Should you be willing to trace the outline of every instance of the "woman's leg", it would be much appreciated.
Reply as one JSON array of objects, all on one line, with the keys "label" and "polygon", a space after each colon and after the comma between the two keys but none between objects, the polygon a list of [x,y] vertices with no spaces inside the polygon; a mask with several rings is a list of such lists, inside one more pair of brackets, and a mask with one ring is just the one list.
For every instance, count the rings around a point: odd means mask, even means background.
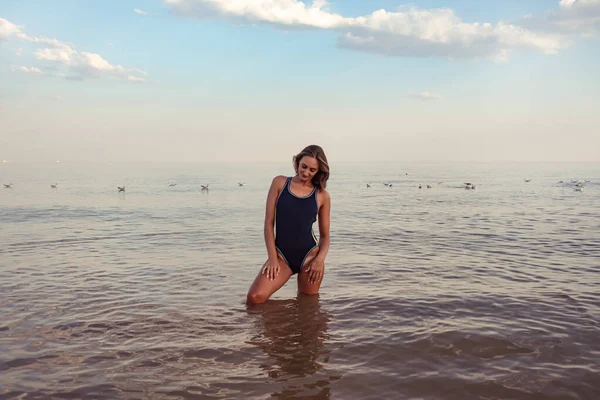
[{"label": "woman's leg", "polygon": [[304,294],[308,294],[310,295],[319,293],[321,282],[316,282],[311,284],[309,281],[309,273],[304,272],[304,267],[308,265],[314,258],[318,254],[319,248],[315,247],[306,257],[301,271],[298,275],[297,281],[298,285],[298,292]]},{"label": "woman's leg", "polygon": [[269,279],[259,271],[259,272],[248,292],[247,297],[247,304],[249,305],[263,303],[269,299],[271,295],[281,288],[289,279],[292,275],[292,272],[290,268],[282,258],[278,255],[278,260],[280,268],[279,273],[273,281]]}]

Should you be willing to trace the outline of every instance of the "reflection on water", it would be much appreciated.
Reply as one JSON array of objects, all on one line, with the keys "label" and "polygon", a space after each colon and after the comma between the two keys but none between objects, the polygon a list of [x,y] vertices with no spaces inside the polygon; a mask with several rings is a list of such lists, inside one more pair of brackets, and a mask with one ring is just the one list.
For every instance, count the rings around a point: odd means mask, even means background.
[{"label": "reflection on water", "polygon": [[329,336],[327,332],[330,315],[326,310],[322,309],[319,297],[299,294],[296,299],[276,300],[270,300],[265,303],[248,308],[248,313],[255,317],[256,332],[247,343],[259,347],[269,358],[270,362],[265,363],[260,366],[274,382],[280,384],[279,391],[271,395],[275,398],[284,399],[310,398],[315,399],[329,399],[331,395],[330,382],[338,378],[334,376],[326,376],[325,365],[328,361],[329,350],[324,346]]}]

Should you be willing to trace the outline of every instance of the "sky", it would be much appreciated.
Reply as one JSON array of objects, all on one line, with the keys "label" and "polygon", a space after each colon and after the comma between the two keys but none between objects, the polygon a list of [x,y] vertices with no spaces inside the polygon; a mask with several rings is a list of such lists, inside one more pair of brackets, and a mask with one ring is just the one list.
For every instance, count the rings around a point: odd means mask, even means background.
[{"label": "sky", "polygon": [[0,160],[11,162],[95,161],[225,162],[286,161],[308,144],[321,144],[331,161],[460,162],[600,162],[600,0],[417,0],[410,2],[377,0],[133,0],[83,2],[78,0],[1,0],[0,5]]}]

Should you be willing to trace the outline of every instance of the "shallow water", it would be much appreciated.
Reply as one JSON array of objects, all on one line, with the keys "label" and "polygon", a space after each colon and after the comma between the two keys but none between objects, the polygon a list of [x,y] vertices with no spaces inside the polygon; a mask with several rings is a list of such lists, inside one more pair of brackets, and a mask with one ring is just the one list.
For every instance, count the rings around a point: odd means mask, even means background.
[{"label": "shallow water", "polygon": [[[273,175],[292,173],[287,164],[0,164],[0,183],[14,183],[11,189],[0,188],[0,398],[189,399],[233,398],[324,399],[600,399],[600,164],[333,164],[329,188],[332,198],[331,244],[321,296],[297,296],[293,280],[264,305],[247,309],[243,302],[248,287],[267,256],[261,232],[266,194]],[[589,180],[582,192],[573,191],[571,179]],[[476,190],[461,189],[463,181],[476,183]],[[126,194],[118,194],[115,186],[125,184]],[[210,182],[208,193],[199,187]]]}]

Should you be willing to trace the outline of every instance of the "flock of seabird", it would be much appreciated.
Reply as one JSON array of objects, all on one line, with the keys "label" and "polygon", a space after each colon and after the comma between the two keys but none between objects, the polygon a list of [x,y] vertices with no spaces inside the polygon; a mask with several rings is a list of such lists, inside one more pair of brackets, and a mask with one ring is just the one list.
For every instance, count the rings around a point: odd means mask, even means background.
[{"label": "flock of seabird", "polygon": [[[571,180],[570,183],[575,191],[582,192],[584,187],[585,187],[585,184],[591,182],[588,180]],[[560,183],[564,183],[562,180],[558,182]]]},{"label": "flock of seabird", "polygon": [[[208,191],[209,189],[209,184],[205,184],[207,185],[201,185],[201,190],[204,191]],[[121,186],[117,186],[118,192],[125,192],[125,185]],[[8,183],[10,184],[4,184],[4,188],[8,188],[9,189],[13,187],[13,183]],[[57,189],[58,187],[58,183],[53,183],[55,184],[50,184],[51,189]],[[238,182],[238,186],[243,187],[241,186],[246,186],[246,182]],[[169,183],[168,186],[171,187],[177,186],[177,183]]]},{"label": "flock of seabird", "polygon": [[[585,184],[591,182],[588,180],[571,180],[570,183],[575,191],[582,192]],[[474,184],[469,182],[465,182],[461,187],[468,190],[474,190],[477,186]],[[394,187],[391,181],[381,183],[387,187]],[[424,186],[428,189],[432,189],[432,185],[428,184]],[[523,182],[527,183],[531,182],[531,179],[527,178]],[[371,188],[371,183],[367,183],[365,188]],[[417,189],[422,189],[424,185],[419,184]],[[564,184],[563,179],[558,182],[560,184]],[[444,182],[437,182],[438,185]]]},{"label": "flock of seabird", "polygon": [[[471,183],[464,183],[464,188],[467,189],[475,189],[475,185]],[[393,186],[392,182],[387,181],[389,182],[383,182],[383,185],[387,187],[393,187]],[[427,185],[425,187],[430,190],[433,186],[429,184],[425,184]],[[371,188],[371,183],[367,183],[365,188]],[[418,187],[418,189],[422,189],[424,185],[420,184],[416,187]],[[437,182],[438,185],[444,183],[442,182]]]},{"label": "flock of seabird", "polygon": [[[585,184],[590,182],[590,180],[579,180],[573,179],[569,182],[567,182],[567,185],[571,185],[574,191],[582,192],[584,187],[585,187]],[[561,180],[557,183],[561,184],[565,184],[566,183],[562,180]],[[530,179],[525,179],[525,182],[529,182],[532,180]]]},{"label": "flock of seabird", "polygon": [[[571,180],[570,183],[575,191],[582,192],[585,184],[591,182],[588,180]],[[468,190],[474,190],[476,186],[475,184],[469,182],[465,182],[462,187]],[[205,185],[201,185],[201,191],[209,191],[209,184]],[[387,181],[382,184],[387,187],[393,187],[392,181]],[[118,192],[125,192],[125,186],[117,186]],[[50,184],[51,189],[58,189],[58,183]],[[8,188],[9,189],[13,187],[12,183],[4,184],[4,188]],[[239,187],[246,186],[246,183],[242,181],[237,183]],[[171,187],[177,186],[177,183],[168,183],[168,186]],[[428,184],[425,186],[428,190],[432,188],[432,185]],[[531,182],[531,179],[527,178],[523,180],[527,183]],[[365,188],[371,188],[371,183],[367,183]],[[566,184],[562,179],[557,183],[562,184]],[[419,184],[417,189],[422,189],[423,185]],[[438,182],[438,185],[442,183],[444,182]]]}]

